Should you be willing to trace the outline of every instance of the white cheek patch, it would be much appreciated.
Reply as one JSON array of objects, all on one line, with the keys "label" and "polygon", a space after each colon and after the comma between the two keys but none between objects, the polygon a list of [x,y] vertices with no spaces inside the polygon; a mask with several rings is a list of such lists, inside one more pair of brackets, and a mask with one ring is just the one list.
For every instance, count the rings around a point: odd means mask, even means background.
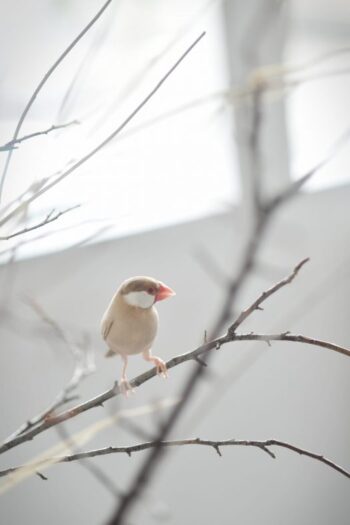
[{"label": "white cheek patch", "polygon": [[154,303],[155,297],[149,294],[145,291],[139,291],[137,292],[130,292],[124,296],[126,302],[131,306],[139,307],[145,309],[151,307]]}]

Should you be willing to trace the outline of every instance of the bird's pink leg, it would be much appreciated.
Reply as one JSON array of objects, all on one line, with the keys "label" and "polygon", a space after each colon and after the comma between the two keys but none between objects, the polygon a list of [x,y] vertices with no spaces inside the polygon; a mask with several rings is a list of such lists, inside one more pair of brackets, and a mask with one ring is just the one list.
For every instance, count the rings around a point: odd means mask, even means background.
[{"label": "bird's pink leg", "polygon": [[126,372],[128,361],[128,357],[125,355],[121,354],[121,358],[123,359],[124,363],[122,371],[122,374],[120,382],[120,391],[127,397],[132,393],[134,392],[126,376]]},{"label": "bird's pink leg", "polygon": [[142,354],[144,359],[147,361],[151,362],[156,366],[157,370],[157,374],[163,376],[161,377],[167,378],[168,374],[166,365],[165,361],[158,357],[152,355],[150,348],[149,350],[144,351]]}]

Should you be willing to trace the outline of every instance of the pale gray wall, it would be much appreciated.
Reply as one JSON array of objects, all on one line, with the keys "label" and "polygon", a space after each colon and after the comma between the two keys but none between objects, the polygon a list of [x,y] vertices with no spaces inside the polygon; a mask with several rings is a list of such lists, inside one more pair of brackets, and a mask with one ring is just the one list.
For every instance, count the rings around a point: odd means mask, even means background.
[{"label": "pale gray wall", "polygon": [[[165,281],[177,291],[176,299],[160,304],[161,329],[154,351],[166,359],[191,349],[202,339],[204,329],[209,327],[220,303],[222,291],[199,264],[195,254],[204,247],[226,271],[237,264],[242,242],[240,219],[236,213],[232,216],[226,215],[18,263],[12,268],[0,269],[2,297],[11,289],[3,305],[1,328],[1,438],[47,404],[70,376],[72,363],[64,346],[50,338],[50,332],[21,301],[22,293],[31,294],[70,334],[78,336],[85,329],[90,335],[96,352],[97,370],[81,387],[81,398],[86,399],[111,386],[120,371],[119,360],[103,360],[104,346],[99,337],[99,321],[107,302],[121,280],[133,274],[151,274]],[[350,467],[349,383],[350,363],[345,357],[326,350],[277,342],[271,347],[246,344],[227,346],[215,355],[208,380],[203,382],[174,437],[198,436],[216,439],[233,437],[255,439],[278,438],[324,454],[338,463]],[[170,452],[144,505],[139,506],[139,518],[132,522],[145,524],[157,521],[149,511],[154,510],[172,523],[233,524],[347,524],[350,510],[349,481],[321,464],[285,451],[276,450],[276,461],[254,449],[225,449],[221,459],[212,450],[189,448]],[[244,330],[278,331],[291,330],[350,346],[349,309],[349,188],[338,188],[326,193],[301,196],[287,207],[270,232],[260,259],[263,264],[240,299],[241,307],[275,281],[286,274],[303,257],[310,256],[311,260],[294,283],[269,300],[264,311],[255,314]],[[78,463],[53,466],[48,472],[48,482],[32,477],[1,497],[0,524],[11,525],[22,523],[45,524],[80,523],[95,525],[103,523],[114,507],[113,498]],[[153,379],[137,390],[132,399],[107,402],[105,409],[95,409],[65,425],[72,433],[105,416],[112,409],[138,406],[153,400],[176,394],[193,364],[186,364],[171,370],[168,381]],[[132,457],[110,456],[94,460],[123,489],[147,452]],[[1,468],[21,463],[58,441],[56,431],[51,431],[1,457]],[[84,448],[132,443],[140,439],[117,427],[100,434]],[[130,367],[130,376],[148,368],[148,364],[135,356]],[[202,419],[192,428],[199,406],[205,402]],[[153,418],[145,417],[141,423],[147,428],[152,428]],[[226,383],[226,393],[211,407]]]}]

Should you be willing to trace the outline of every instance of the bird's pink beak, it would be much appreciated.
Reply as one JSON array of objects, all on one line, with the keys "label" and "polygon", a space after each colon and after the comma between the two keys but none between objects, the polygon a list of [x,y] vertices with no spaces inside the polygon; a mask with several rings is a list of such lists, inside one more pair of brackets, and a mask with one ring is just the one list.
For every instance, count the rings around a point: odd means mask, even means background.
[{"label": "bird's pink beak", "polygon": [[159,291],[158,292],[155,297],[155,302],[160,301],[168,298],[177,294],[170,288],[162,283],[160,283]]}]

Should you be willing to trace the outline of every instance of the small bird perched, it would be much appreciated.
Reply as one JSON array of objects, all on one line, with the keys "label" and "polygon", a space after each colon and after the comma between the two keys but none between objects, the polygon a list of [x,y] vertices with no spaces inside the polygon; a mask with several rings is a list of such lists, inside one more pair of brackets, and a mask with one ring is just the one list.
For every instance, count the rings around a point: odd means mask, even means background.
[{"label": "small bird perched", "polygon": [[151,277],[138,276],[126,280],[121,285],[113,297],[101,321],[101,333],[109,348],[105,357],[120,355],[124,362],[120,385],[121,390],[126,396],[132,389],[126,377],[126,371],[129,355],[142,353],[144,359],[154,364],[157,369],[157,374],[167,377],[167,370],[165,362],[158,357],[152,355],[151,348],[156,336],[158,327],[158,313],[154,304],[176,294],[173,290],[161,282]]}]

